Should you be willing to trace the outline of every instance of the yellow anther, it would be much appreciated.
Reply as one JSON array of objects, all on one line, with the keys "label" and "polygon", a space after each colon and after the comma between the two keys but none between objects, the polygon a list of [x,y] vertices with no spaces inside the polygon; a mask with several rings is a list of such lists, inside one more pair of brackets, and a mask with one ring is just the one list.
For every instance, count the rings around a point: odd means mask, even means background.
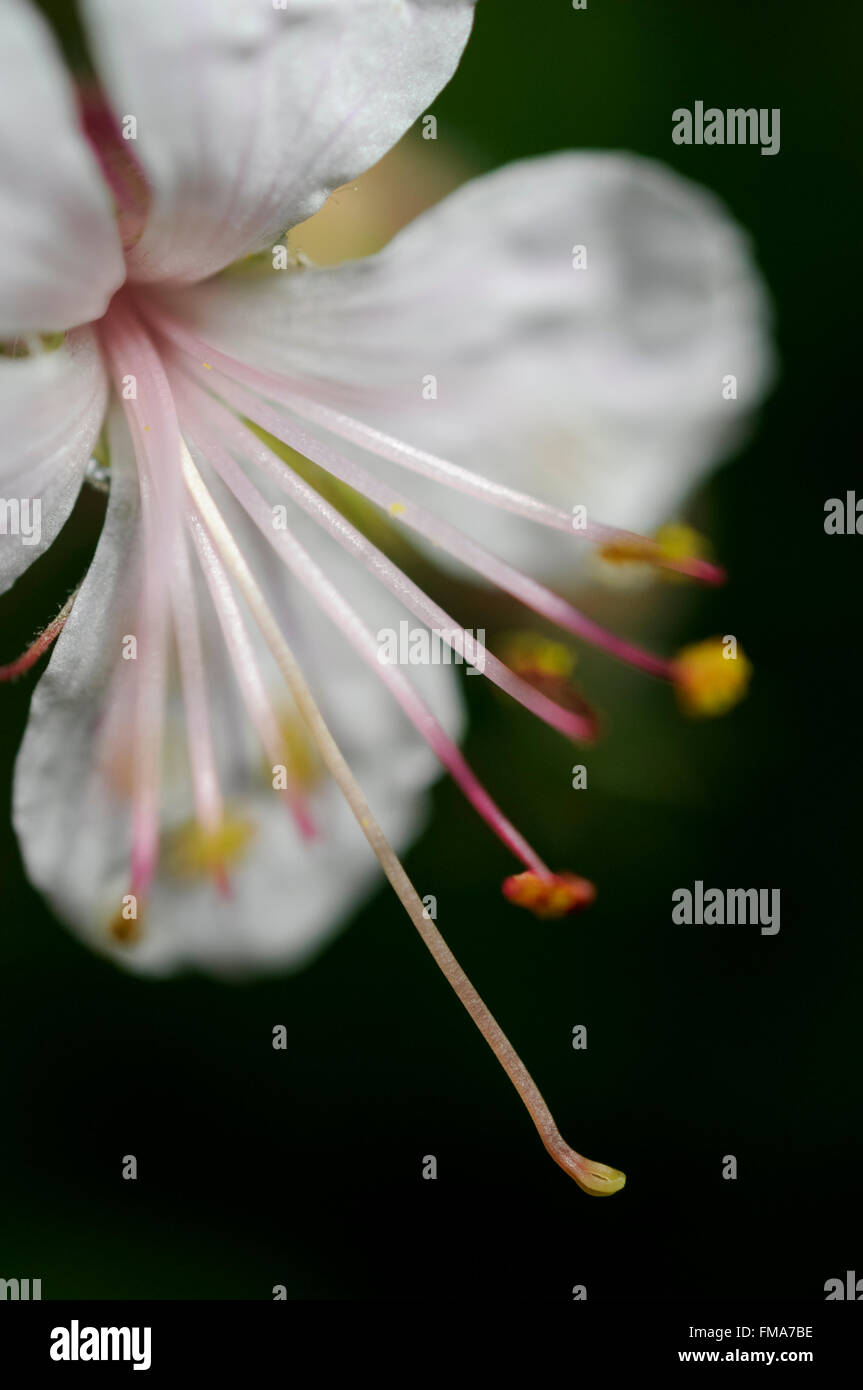
[{"label": "yellow anther", "polygon": [[660,527],[652,538],[635,536],[631,537],[622,536],[600,547],[597,553],[602,560],[617,566],[650,566],[664,569],[663,578],[676,581],[684,577],[668,567],[707,557],[709,548],[704,538],[693,527],[681,522],[671,522]]},{"label": "yellow anther", "polygon": [[108,923],[108,934],[115,943],[125,946],[133,945],[139,940],[142,934],[142,922],[138,914],[130,915],[125,907],[120,907]]},{"label": "yellow anther", "polygon": [[168,838],[166,859],[169,873],[178,878],[190,878],[205,877],[225,868],[243,857],[254,834],[254,827],[251,822],[235,817],[227,816],[213,829],[205,829],[196,821],[191,821],[171,832]]},{"label": "yellow anther", "polygon": [[745,697],[752,673],[752,665],[732,637],[720,638],[715,636],[683,648],[670,664],[679,703],[686,713],[699,717],[710,717],[723,714]]},{"label": "yellow anther", "polygon": [[621,564],[642,563],[646,564],[657,563],[661,557],[660,547],[649,538],[633,537],[621,537],[600,547],[597,553],[602,560],[612,564]]},{"label": "yellow anther", "polygon": [[28,333],[20,335],[13,339],[0,341],[0,357],[17,358],[35,357],[50,352],[54,351],[64,343],[66,336],[65,331],[46,333]]},{"label": "yellow anther", "polygon": [[[697,530],[686,523],[674,522],[662,526],[656,532],[654,537],[662,562],[671,563],[697,559],[706,559],[709,555],[709,547],[707,541]],[[679,581],[685,577],[667,569],[662,577],[672,582]]]},{"label": "yellow anther", "polygon": [[530,630],[505,635],[500,645],[501,659],[518,674],[528,678],[532,676],[566,679],[570,676],[576,663],[576,655],[565,645]]},{"label": "yellow anther", "polygon": [[289,712],[282,715],[278,722],[283,742],[283,758],[290,782],[301,789],[308,790],[315,786],[320,779],[323,769],[314,743],[302,719],[294,712]]},{"label": "yellow anther", "polygon": [[388,509],[390,515],[396,517],[404,515],[406,510],[405,505],[400,502],[396,501],[391,503]]}]

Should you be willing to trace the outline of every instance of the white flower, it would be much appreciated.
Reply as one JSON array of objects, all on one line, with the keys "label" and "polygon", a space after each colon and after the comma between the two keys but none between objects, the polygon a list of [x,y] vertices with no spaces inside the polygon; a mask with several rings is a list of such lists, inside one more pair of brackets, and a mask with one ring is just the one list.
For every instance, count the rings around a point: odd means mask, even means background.
[{"label": "white flower", "polygon": [[[684,668],[612,638],[516,565],[541,573],[571,564],[574,508],[587,508],[586,540],[625,547],[703,579],[717,576],[707,563],[674,558],[596,521],[645,526],[663,518],[737,435],[768,379],[763,294],[744,239],[715,199],[651,162],[623,156],[561,154],[516,165],[468,185],[405,230],[377,257],[328,270],[285,266],[283,235],[387,151],[452,76],[471,28],[473,0],[239,0],[217,5],[184,0],[83,0],[80,6],[101,85],[75,95],[47,28],[27,0],[4,0],[0,12],[0,259],[0,419],[3,497],[41,503],[41,534],[3,536],[0,579],[5,588],[57,537],[97,450],[107,449],[110,500],[98,553],[73,603],[13,671],[23,669],[63,628],[36,694],[16,773],[15,819],[30,877],[92,944],[136,969],[159,972],[190,963],[217,970],[302,960],[355,904],[369,877],[369,858],[350,818],[357,817],[413,919],[522,1093],[550,1151],[590,1191],[615,1191],[623,1178],[583,1161],[563,1144],[534,1087],[431,926],[330,739],[293,659],[294,650],[375,811],[399,843],[415,833],[435,754],[526,869],[506,882],[507,897],[550,917],[586,904],[593,891],[583,879],[551,874],[475,779],[456,748],[460,710],[446,667],[405,672],[379,663],[374,631],[408,612],[465,645],[462,630],[246,426],[249,419],[378,506],[445,558],[502,587],[566,629],[675,682]],[[536,714],[575,738],[593,734],[589,713],[478,649],[486,675]],[[710,652],[684,667],[692,705],[712,673]],[[294,697],[273,694],[277,669]],[[729,373],[738,381],[733,403],[722,392]]]},{"label": "white flower", "polygon": [[[3,498],[40,499],[42,535],[34,545],[3,535],[0,568],[4,589],[56,537],[75,501],[108,410],[111,494],[98,551],[36,694],[16,773],[15,819],[29,873],[58,911],[94,945],[135,969],[160,972],[190,963],[218,970],[299,962],[356,908],[376,869],[336,786],[325,776],[270,657],[226,586],[219,598],[219,618],[183,535],[182,499],[166,468],[171,426],[155,395],[167,380],[134,305],[153,281],[191,282],[263,247],[315,210],[332,188],[359,173],[394,142],[451,75],[471,26],[471,4],[292,5],[283,12],[266,3],[232,6],[91,4],[84,11],[109,98],[90,90],[81,96],[85,137],[72,91],[45,23],[24,0],[4,1],[0,21],[0,115],[4,178],[0,222],[4,274],[0,332],[10,354],[0,359]],[[256,537],[254,565],[306,666],[339,739],[397,844],[408,844],[424,817],[423,791],[440,767],[380,682]],[[374,630],[401,617],[401,608],[337,550],[332,557],[317,544],[329,572]],[[454,672],[436,666],[415,672],[431,714],[453,738],[462,727]],[[137,378],[125,417],[109,382],[112,367]],[[155,517],[149,542],[141,530],[139,477],[152,485]],[[178,682],[169,664],[169,623],[184,657]],[[273,782],[296,783],[295,824]],[[136,112],[138,140],[122,141],[122,117]],[[129,334],[115,352],[108,347],[114,321]],[[136,660],[123,662],[124,636],[137,636]],[[39,336],[65,331],[65,341],[47,351]],[[208,579],[215,584],[218,558],[209,554]],[[125,281],[127,309],[112,297]],[[180,480],[177,438],[171,464]],[[159,440],[148,454],[145,430]],[[226,648],[219,622],[234,636]]]}]

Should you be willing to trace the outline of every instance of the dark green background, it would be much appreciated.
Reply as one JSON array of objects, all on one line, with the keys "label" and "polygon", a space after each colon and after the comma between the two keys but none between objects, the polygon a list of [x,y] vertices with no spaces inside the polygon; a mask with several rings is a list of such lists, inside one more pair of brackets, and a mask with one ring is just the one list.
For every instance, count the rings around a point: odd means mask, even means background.
[{"label": "dark green background", "polygon": [[[852,97],[858,73],[848,5],[594,1],[581,13],[564,0],[484,0],[462,68],[434,108],[443,129],[483,167],[561,147],[625,147],[657,156],[721,193],[753,235],[775,303],[783,374],[750,448],[712,480],[692,510],[732,572],[729,587],[714,593],[658,585],[646,598],[594,596],[590,607],[630,634],[667,648],[705,633],[736,632],[758,668],[750,700],[724,723],[685,724],[662,689],[586,653],[581,676],[611,725],[605,743],[588,753],[589,791],[570,790],[571,749],[475,680],[465,683],[473,714],[468,756],[552,864],[573,864],[601,886],[590,915],[559,925],[542,925],[502,904],[497,885],[512,864],[446,783],[436,789],[434,820],[407,860],[420,889],[438,894],[441,928],[536,1075],[566,1136],[585,1153],[624,1168],[630,1183],[610,1202],[585,1197],[545,1156],[522,1107],[393,900],[383,889],[315,965],[296,976],[231,987],[193,978],[155,985],[128,977],[82,949],[27,887],[9,830],[3,836],[0,1276],[42,1277],[44,1297],[268,1298],[278,1282],[296,1299],[564,1298],[581,1282],[592,1300],[699,1295],[822,1298],[825,1279],[863,1268],[860,1222],[858,680],[860,538],[824,536],[823,501],[863,483],[852,452],[858,437],[859,320],[850,303],[860,275],[851,198],[860,133]],[[16,653],[79,577],[96,536],[101,504],[89,499],[55,548],[2,603],[4,660]],[[698,878],[715,885],[781,887],[781,934],[671,926],[670,892]],[[782,151],[771,159],[750,148],[676,148],[670,139],[672,109],[695,102],[782,108]],[[4,797],[26,716],[32,678],[0,692]],[[520,619],[463,592],[458,612],[471,627]],[[588,1024],[589,1051],[571,1051],[573,1024]],[[421,1156],[438,1156],[439,1181],[421,1181]],[[139,1158],[138,1182],[120,1180],[124,1153]],[[738,1181],[720,1179],[725,1153],[738,1156]],[[288,1026],[288,1051],[270,1047],[275,1023]]]}]

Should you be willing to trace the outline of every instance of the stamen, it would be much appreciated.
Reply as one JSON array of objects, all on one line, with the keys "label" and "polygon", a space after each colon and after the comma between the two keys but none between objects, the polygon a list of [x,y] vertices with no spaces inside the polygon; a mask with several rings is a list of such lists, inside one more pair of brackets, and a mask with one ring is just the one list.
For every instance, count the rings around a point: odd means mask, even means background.
[{"label": "stamen", "polygon": [[670,582],[678,581],[686,573],[678,568],[678,561],[708,563],[709,544],[705,537],[689,524],[684,522],[667,522],[655,532],[654,539],[665,562],[665,578]]},{"label": "stamen", "polygon": [[[274,531],[270,508],[265,500],[230,456],[209,439],[204,454],[266,539],[323,610],[342,631],[354,648],[394,695],[407,717],[419,731],[477,811],[502,842],[529,868],[541,876],[548,876],[550,872],[528,842],[502,812],[473,773],[457,746],[448,736],[410,683],[396,666],[380,663],[378,645],[373,635],[339,591],[287,529]],[[186,431],[188,439],[198,448],[200,436],[197,427]]]},{"label": "stamen", "polygon": [[[300,418],[319,425],[331,433],[397,465],[508,512],[597,545],[644,543],[645,538],[624,530],[588,520],[584,527],[574,529],[571,513],[404,442],[315,398],[303,383],[273,372],[251,367],[205,343],[201,338],[149,304],[144,311],[161,333],[180,347],[196,364],[203,361],[208,370],[216,366],[235,382],[243,382],[274,400],[278,400]],[[699,558],[667,556],[654,548],[655,563],[710,584],[724,583],[725,573],[718,567]],[[244,411],[255,419],[252,411]]]},{"label": "stamen", "polygon": [[563,644],[532,631],[521,631],[507,634],[502,641],[508,657],[508,664],[529,680],[568,680],[575,666],[575,655]]},{"label": "stamen", "polygon": [[556,706],[564,708],[583,718],[589,718],[598,732],[600,725],[598,719],[572,680],[572,673],[576,663],[576,655],[565,645],[534,631],[522,631],[505,634],[499,639],[502,654],[508,666],[524,681],[543,696],[552,700]]},{"label": "stamen", "polygon": [[10,340],[0,340],[0,358],[8,358],[15,359],[37,357],[57,350],[66,339],[66,331],[43,333],[32,332],[19,335]]},{"label": "stamen", "polygon": [[196,821],[191,821],[171,832],[168,841],[168,872],[179,878],[195,878],[214,874],[243,858],[254,835],[254,825],[250,821],[226,814],[214,828],[206,828]]},{"label": "stamen", "polygon": [[602,561],[616,565],[647,565],[663,570],[665,579],[679,582],[689,573],[682,565],[706,564],[706,543],[703,537],[692,527],[685,523],[673,522],[661,526],[652,537],[618,538],[602,546],[597,553]]},{"label": "stamen", "polygon": [[468,565],[494,584],[557,625],[625,662],[650,674],[667,680],[671,679],[669,663],[605,630],[564,599],[494,555],[458,529],[400,494],[359,465],[339,454],[323,442],[290,423],[247,391],[223,379],[218,392],[240,411],[268,432],[368,498],[392,516]]},{"label": "stamen", "polygon": [[305,721],[327,767],[336,782],[392,886],[435,961],[507,1073],[525,1105],[548,1153],[585,1191],[594,1195],[609,1195],[620,1190],[626,1181],[623,1173],[585,1158],[572,1149],[563,1139],[533,1078],[471,983],[425,910],[420,898],[376,820],[362,792],[326,724],[292,652],[185,446],[183,450],[183,475],[191,495],[214,542],[276,660],[297,707]]},{"label": "stamen", "polygon": [[596,888],[589,880],[567,873],[554,875],[551,880],[544,880],[529,872],[506,878],[502,886],[502,891],[507,900],[530,911],[539,918],[545,920],[559,919],[587,907],[596,899]]},{"label": "stamen", "polygon": [[142,921],[141,902],[134,917],[127,915],[122,908],[118,909],[108,923],[108,934],[115,943],[124,946],[134,945],[142,936]]},{"label": "stamen", "polygon": [[222,831],[223,807],[210,723],[203,649],[197,615],[193,585],[184,535],[180,530],[175,541],[174,563],[171,572],[172,606],[176,631],[189,757],[196,811],[202,834],[216,840]]},{"label": "stamen", "polygon": [[[234,597],[229,578],[223,567],[195,508],[190,505],[187,515],[187,521],[220,625],[245,707],[271,766],[285,766],[288,772],[292,771],[291,759],[285,745],[285,738],[267,694],[264,680],[238,604]],[[296,778],[292,777],[282,794],[300,833],[307,840],[316,837],[317,831]]]},{"label": "stamen", "polygon": [[14,680],[32,668],[51,646],[62,630],[71,612],[80,587],[79,585],[73,592],[54,619],[48,624],[23,654],[9,664],[0,666],[0,683]]},{"label": "stamen", "polygon": [[[399,569],[396,565],[285,463],[213,398],[185,380],[177,388],[177,397],[192,402],[197,423],[203,412],[210,415],[218,438],[226,440],[244,458],[260,467],[349,553],[354,555],[395,596],[465,660],[539,718],[568,737],[583,740],[595,737],[596,721],[586,708],[576,712],[559,704],[508,668],[485,648],[484,644],[473,638]],[[210,458],[221,450],[208,433],[207,442],[199,435],[198,446],[202,454]]]},{"label": "stamen", "polygon": [[[158,356],[144,331],[126,308],[121,297],[116,296],[100,327],[111,373],[130,428],[138,462],[145,558],[140,606],[132,806],[131,895],[143,899],[158,864],[161,769],[166,693],[171,573],[182,483],[178,469],[171,466],[172,453],[176,458],[178,428],[169,389]],[[124,398],[123,379],[128,373],[135,377],[140,399]],[[156,490],[159,494],[159,515],[156,511]]]},{"label": "stamen", "polygon": [[686,713],[698,717],[711,717],[723,714],[745,697],[752,674],[752,666],[734,639],[715,637],[687,646],[680,651],[671,663],[673,676],[679,703]]},{"label": "stamen", "polygon": [[304,725],[292,710],[284,710],[279,717],[279,727],[284,743],[284,760],[297,785],[302,788],[311,788],[319,781],[323,771],[315,746],[310,740]]}]

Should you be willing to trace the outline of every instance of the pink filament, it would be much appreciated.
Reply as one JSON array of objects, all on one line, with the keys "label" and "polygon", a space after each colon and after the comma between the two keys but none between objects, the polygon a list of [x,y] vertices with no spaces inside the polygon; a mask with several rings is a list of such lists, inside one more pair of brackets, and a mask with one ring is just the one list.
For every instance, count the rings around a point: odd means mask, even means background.
[{"label": "pink filament", "polygon": [[490,653],[479,641],[469,638],[465,631],[376,547],[242,424],[234,415],[209,396],[184,381],[176,386],[177,398],[193,403],[197,421],[210,418],[216,437],[229,441],[235,452],[258,465],[284,492],[290,496],[349,553],[353,554],[374,575],[412,612],[431,628],[437,630],[455,651],[536,716],[568,737],[585,741],[595,735],[595,721],[564,708],[535,689]]},{"label": "pink filament", "polygon": [[[267,694],[265,684],[239,607],[234,596],[230,581],[196,509],[190,504],[187,514],[187,522],[219,621],[245,706],[267,757],[272,765],[280,764],[284,749],[278,721]],[[318,832],[299,787],[289,784],[284,793],[286,803],[294,818],[300,833],[305,839],[314,839]]]},{"label": "pink filament", "polygon": [[[179,464],[180,434],[170,388],[160,360],[150,340],[122,300],[116,298],[100,329],[117,391],[123,402],[139,465],[145,556],[141,616],[132,820],[131,880],[134,895],[145,893],[156,871],[159,848],[161,765],[165,710],[169,613],[172,609],[177,633],[196,812],[203,826],[213,829],[222,819],[222,804],[210,731],[203,657],[181,514],[182,482]],[[124,389],[134,380],[134,394]]]},{"label": "pink filament", "polygon": [[[148,306],[148,313],[160,330],[200,365],[204,358],[236,383],[244,383],[284,405],[296,415],[380,457],[451,488],[539,524],[600,546],[615,543],[644,545],[646,538],[627,530],[589,521],[575,530],[572,516],[562,509],[413,446],[328,404],[301,382],[261,369],[253,368],[212,347],[171,318]],[[656,564],[712,585],[724,582],[725,576],[723,569],[695,556],[677,560],[657,559]]]},{"label": "pink filament", "polygon": [[505,816],[475,776],[458,748],[441,727],[421,698],[396,667],[381,664],[378,657],[379,648],[372,633],[299,543],[285,530],[273,530],[271,511],[266,501],[227,452],[201,432],[199,424],[184,417],[186,437],[193,448],[208,460],[270,544],[334,623],[338,626],[361,656],[389,688],[405,713],[458,784],[469,801],[502,841],[525,866],[544,878],[551,877],[550,871],[526,840]]},{"label": "pink filament", "polygon": [[[578,610],[564,599],[494,555],[455,527],[410,500],[354,462],[294,424],[251,394],[220,375],[218,385],[220,395],[260,426],[429,540],[434,542],[539,614],[567,631],[646,673],[668,680],[673,679],[669,662],[610,633]],[[196,370],[195,377],[206,384],[209,375]]]}]

